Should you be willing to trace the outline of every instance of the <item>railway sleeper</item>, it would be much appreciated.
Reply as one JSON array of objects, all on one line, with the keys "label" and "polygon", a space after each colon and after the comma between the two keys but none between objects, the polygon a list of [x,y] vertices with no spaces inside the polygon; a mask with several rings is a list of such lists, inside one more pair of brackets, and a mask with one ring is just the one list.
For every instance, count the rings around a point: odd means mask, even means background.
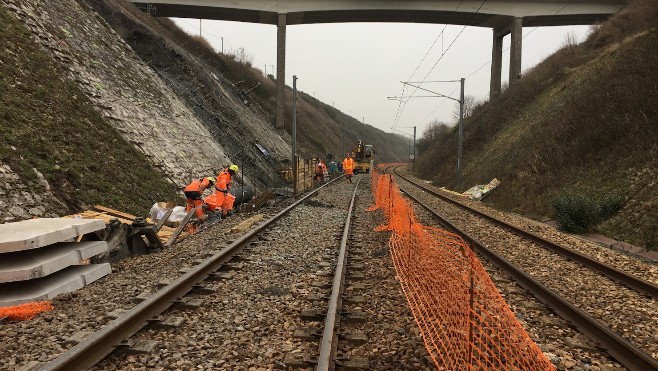
[{"label": "railway sleeper", "polygon": [[359,346],[368,343],[368,336],[364,332],[358,331],[352,331],[350,332],[338,332],[339,339],[348,343],[355,346]]},{"label": "railway sleeper", "polygon": [[353,273],[349,274],[349,280],[358,281],[365,280],[366,278],[365,274],[353,272],[355,273]]},{"label": "railway sleeper", "polygon": [[241,255],[234,255],[233,257],[232,255],[230,262],[226,264],[232,263],[237,265],[237,263],[248,262],[250,262],[252,259],[249,257],[248,257]]},{"label": "railway sleeper", "polygon": [[351,356],[340,354],[335,357],[336,367],[345,370],[364,370],[369,369],[369,362],[368,358],[364,357],[356,356]]},{"label": "railway sleeper", "polygon": [[218,289],[217,288],[216,286],[211,286],[199,284],[195,284],[191,289],[189,293],[189,294],[200,295],[208,295],[216,293]]},{"label": "railway sleeper", "polygon": [[176,307],[176,308],[181,310],[192,309],[197,309],[203,306],[204,302],[202,299],[194,298],[182,298],[184,299],[177,300],[172,303],[172,306]]},{"label": "railway sleeper", "polygon": [[151,354],[155,353],[160,346],[160,342],[153,340],[139,340],[135,341],[125,340],[116,346],[116,350],[118,353],[129,354]]},{"label": "railway sleeper", "polygon": [[201,258],[203,259],[197,259],[192,261],[191,265],[194,266],[200,265],[200,264],[204,263],[204,262],[206,259]]},{"label": "railway sleeper", "polygon": [[329,296],[325,294],[310,294],[306,296],[306,300],[316,302],[321,301],[325,301],[329,300]]},{"label": "railway sleeper", "polygon": [[159,290],[171,284],[172,280],[167,279],[163,279],[165,280],[162,280],[157,283],[156,284],[156,290]]},{"label": "railway sleeper", "polygon": [[287,353],[284,358],[283,362],[285,366],[292,368],[307,368],[312,367],[318,364],[317,358],[314,358],[302,353]]},{"label": "railway sleeper", "polygon": [[181,326],[185,323],[185,318],[181,317],[173,316],[168,317],[162,316],[156,316],[148,321],[150,326],[155,329],[168,329],[177,328]]},{"label": "railway sleeper", "polygon": [[366,289],[365,285],[362,283],[351,283],[347,288],[348,291],[362,291]]},{"label": "railway sleeper", "polygon": [[205,280],[208,281],[213,282],[227,280],[233,278],[235,275],[235,273],[215,272],[211,272]]},{"label": "railway sleeper", "polygon": [[331,282],[321,281],[315,281],[310,284],[311,287],[322,288],[330,288],[332,287],[332,283]]},{"label": "railway sleeper", "polygon": [[243,266],[243,264],[239,262],[228,262],[224,264],[217,270],[224,272],[236,270],[240,270]]},{"label": "railway sleeper", "polygon": [[114,320],[118,318],[125,312],[126,312],[126,310],[121,308],[117,308],[106,314],[107,318],[111,320]]},{"label": "railway sleeper", "polygon": [[[347,311],[339,313],[344,323],[362,323],[366,322],[367,318],[366,314],[362,312],[349,312]],[[304,320],[309,321],[322,322],[326,317],[326,313],[315,310],[303,310],[300,314],[300,318]]]},{"label": "railway sleeper", "polygon": [[353,312],[345,311],[340,313],[342,320],[345,323],[365,323],[367,319],[367,317],[366,313],[362,312]]},{"label": "railway sleeper", "polygon": [[322,329],[314,328],[298,328],[294,330],[293,335],[294,338],[303,340],[308,341],[313,341],[317,340],[321,338],[323,333]]},{"label": "railway sleeper", "polygon": [[[365,269],[365,268],[364,264],[360,263],[353,263],[354,260],[353,257],[350,257],[350,259],[348,263],[348,267],[350,271],[364,271]],[[361,261],[363,260],[361,259],[360,259]]]},{"label": "railway sleeper", "polygon": [[314,321],[319,322],[323,321],[326,317],[326,313],[320,312],[316,310],[302,310],[300,314],[300,318],[303,320],[310,321]]},{"label": "railway sleeper", "polygon": [[141,293],[132,299],[132,303],[134,304],[138,304],[148,299],[152,294],[151,292],[143,292]]},{"label": "railway sleeper", "polygon": [[364,296],[351,296],[344,298],[344,300],[347,304],[362,304],[366,302],[366,300]]},{"label": "railway sleeper", "polygon": [[64,345],[69,345],[74,346],[83,341],[84,339],[93,334],[93,332],[84,331],[80,331],[75,333],[71,336],[66,338],[63,342]]}]

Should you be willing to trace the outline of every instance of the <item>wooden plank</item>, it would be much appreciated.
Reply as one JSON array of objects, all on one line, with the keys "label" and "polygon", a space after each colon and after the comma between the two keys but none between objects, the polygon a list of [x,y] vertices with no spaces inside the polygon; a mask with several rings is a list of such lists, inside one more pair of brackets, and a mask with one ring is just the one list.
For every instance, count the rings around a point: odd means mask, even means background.
[{"label": "wooden plank", "polygon": [[132,220],[136,219],[136,216],[130,214],[124,213],[120,211],[109,208],[99,205],[95,205],[93,208],[98,211],[101,211],[107,214],[112,215],[116,217]]},{"label": "wooden plank", "polygon": [[264,215],[262,214],[257,214],[233,227],[230,231],[234,233],[239,232],[243,232],[250,228],[253,224],[263,219]]},{"label": "wooden plank", "polygon": [[[79,217],[87,219],[101,219],[108,223],[113,219],[117,219],[120,223],[131,225],[136,217],[132,215],[116,210],[99,205],[95,205],[93,210],[86,210],[79,213],[67,216],[66,217],[72,218]],[[177,229],[162,225],[157,232],[158,237],[161,241],[164,244],[170,240],[172,236],[177,230]],[[176,238],[186,235],[188,233],[179,231]],[[166,221],[168,214],[160,220]]]},{"label": "wooden plank", "polygon": [[172,209],[168,209],[166,213],[164,215],[159,221],[156,225],[156,230],[159,231],[164,225],[164,224],[169,217],[172,213],[173,211],[173,207]]},{"label": "wooden plank", "polygon": [[187,224],[194,214],[196,210],[195,209],[191,209],[186,215],[178,227],[171,236],[169,240],[165,243],[165,247],[171,246]]}]

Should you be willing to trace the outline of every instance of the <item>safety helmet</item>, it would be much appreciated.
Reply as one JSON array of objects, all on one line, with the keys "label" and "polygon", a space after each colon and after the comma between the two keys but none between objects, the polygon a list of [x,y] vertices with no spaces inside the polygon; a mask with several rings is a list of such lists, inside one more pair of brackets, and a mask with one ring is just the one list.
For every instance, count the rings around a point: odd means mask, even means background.
[{"label": "safety helmet", "polygon": [[215,177],[207,177],[206,179],[212,183],[215,183],[216,181]]},{"label": "safety helmet", "polygon": [[234,164],[230,166],[229,165],[229,170],[231,170],[237,173],[239,170],[238,166]]}]

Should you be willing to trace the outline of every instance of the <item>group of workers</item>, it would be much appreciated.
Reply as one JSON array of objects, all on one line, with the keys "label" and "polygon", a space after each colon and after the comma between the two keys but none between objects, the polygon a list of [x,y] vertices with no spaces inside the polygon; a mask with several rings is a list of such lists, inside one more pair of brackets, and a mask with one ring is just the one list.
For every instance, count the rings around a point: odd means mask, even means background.
[{"label": "group of workers", "polygon": [[[238,173],[239,169],[237,165],[231,165],[222,169],[216,177],[208,177],[195,179],[183,190],[186,197],[186,212],[195,209],[195,214],[198,222],[204,221],[204,208],[210,211],[221,212],[224,217],[232,210],[235,197],[229,193],[232,177]],[[213,186],[214,184],[214,193],[202,200],[202,195],[205,190]]]},{"label": "group of workers", "polygon": [[[186,211],[195,210],[195,214],[198,222],[203,222],[206,210],[210,211],[221,212],[224,217],[232,210],[235,197],[229,193],[232,177],[239,172],[238,166],[234,164],[222,169],[216,177],[208,177],[195,179],[185,187],[184,193],[186,197]],[[351,153],[347,153],[345,158],[342,162],[342,168],[345,173],[347,183],[352,183],[352,178],[354,167],[354,161],[351,157]],[[315,169],[316,178],[321,185],[324,180],[324,174],[327,169],[326,165],[319,159]],[[204,199],[201,198],[205,190],[213,186],[214,184],[214,193]]]},{"label": "group of workers", "polygon": [[[343,172],[344,171],[347,183],[352,183],[352,177],[354,169],[354,161],[351,157],[351,153],[347,152],[345,159],[341,163]],[[318,184],[322,184],[324,181],[324,174],[327,169],[326,165],[318,158],[318,162],[315,168],[315,173]]]}]

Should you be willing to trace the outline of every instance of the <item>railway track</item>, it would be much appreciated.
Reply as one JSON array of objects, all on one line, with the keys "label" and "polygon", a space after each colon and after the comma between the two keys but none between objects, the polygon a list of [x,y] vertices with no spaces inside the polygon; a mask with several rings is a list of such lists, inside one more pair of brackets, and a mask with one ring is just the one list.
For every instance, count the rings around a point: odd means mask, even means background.
[{"label": "railway track", "polygon": [[[320,341],[304,342],[294,337],[295,329],[309,325],[300,318],[300,310],[308,308],[309,296],[315,293],[330,297],[328,288],[313,286],[318,281],[335,280],[332,275],[340,254],[338,247],[344,238],[348,209],[355,185],[337,182],[298,202],[293,209],[278,212],[255,229],[239,238],[223,232],[239,221],[240,216],[228,219],[221,225],[196,234],[157,254],[135,258],[118,264],[107,280],[55,301],[55,311],[45,313],[29,323],[7,323],[0,328],[1,333],[16,339],[14,343],[3,342],[0,368],[109,370],[114,369],[264,369],[283,368],[286,354],[307,353],[318,359],[327,359],[326,352],[320,357]],[[342,366],[359,359],[368,359],[372,370],[431,370],[433,366],[395,275],[387,246],[388,233],[372,233],[373,225],[382,224],[383,217],[377,213],[364,213],[372,203],[371,189],[362,185],[369,178],[365,175],[356,194],[347,244],[350,248],[342,305],[336,305],[335,327],[335,331],[328,359]],[[350,325],[344,316],[347,312],[367,313],[367,322]],[[344,336],[350,328],[352,333],[367,334],[368,342],[347,340]],[[325,310],[329,302],[322,298],[318,308]],[[273,219],[277,219],[265,230],[261,228]]]},{"label": "railway track", "polygon": [[199,285],[205,281],[225,278],[216,272],[249,245],[257,241],[260,234],[265,234],[280,218],[311,197],[323,188],[329,186],[331,182],[311,192],[299,200],[259,225],[221,250],[217,251],[186,273],[148,297],[142,302],[119,316],[113,321],[96,332],[86,337],[76,345],[49,363],[39,368],[43,370],[71,370],[86,369],[94,366],[115,350],[125,344],[125,341],[160,315],[174,304],[186,304],[180,300],[195,289],[204,289]]},{"label": "railway track", "polygon": [[[482,223],[482,212],[462,211],[462,205],[450,199],[447,207],[444,196],[437,200],[436,192],[396,174],[408,186],[400,188],[410,197],[441,219],[441,223],[461,235],[479,252],[506,271],[524,287],[530,290],[540,300],[555,310],[558,314],[572,323],[582,332],[592,338],[610,354],[627,368],[637,370],[657,369],[655,337],[657,309],[654,293],[655,285],[631,276],[599,262],[582,262],[588,258],[582,254],[571,261],[566,260],[567,253],[546,252],[544,245],[551,245],[550,250],[566,249],[514,226],[505,225],[489,216],[484,217],[488,222]],[[409,184],[422,191],[410,189]],[[451,215],[449,220],[441,215]]]},{"label": "railway track", "polygon": [[[365,321],[365,313],[347,313],[343,311],[343,296],[345,292],[345,285],[348,274],[348,264],[352,270],[358,270],[354,263],[362,260],[361,251],[355,252],[357,242],[362,248],[362,242],[350,236],[351,226],[354,222],[355,203],[358,187],[364,177],[360,177],[356,183],[347,212],[345,223],[339,242],[338,255],[334,263],[334,274],[331,282],[324,282],[315,283],[314,286],[332,288],[329,296],[313,295],[307,299],[326,303],[325,311],[307,310],[301,313],[302,318],[315,323],[315,327],[298,329],[294,332],[296,338],[304,339],[317,346],[317,351],[312,354],[289,353],[286,357],[285,364],[291,367],[312,367],[319,371],[335,370],[336,366],[339,335],[339,330],[346,321]],[[367,358],[342,357],[338,362],[344,366],[355,368],[368,368],[369,364]],[[367,336],[363,333],[341,333],[339,337],[351,339],[357,344],[367,341]],[[358,278],[356,273],[348,276],[352,279]]]}]

